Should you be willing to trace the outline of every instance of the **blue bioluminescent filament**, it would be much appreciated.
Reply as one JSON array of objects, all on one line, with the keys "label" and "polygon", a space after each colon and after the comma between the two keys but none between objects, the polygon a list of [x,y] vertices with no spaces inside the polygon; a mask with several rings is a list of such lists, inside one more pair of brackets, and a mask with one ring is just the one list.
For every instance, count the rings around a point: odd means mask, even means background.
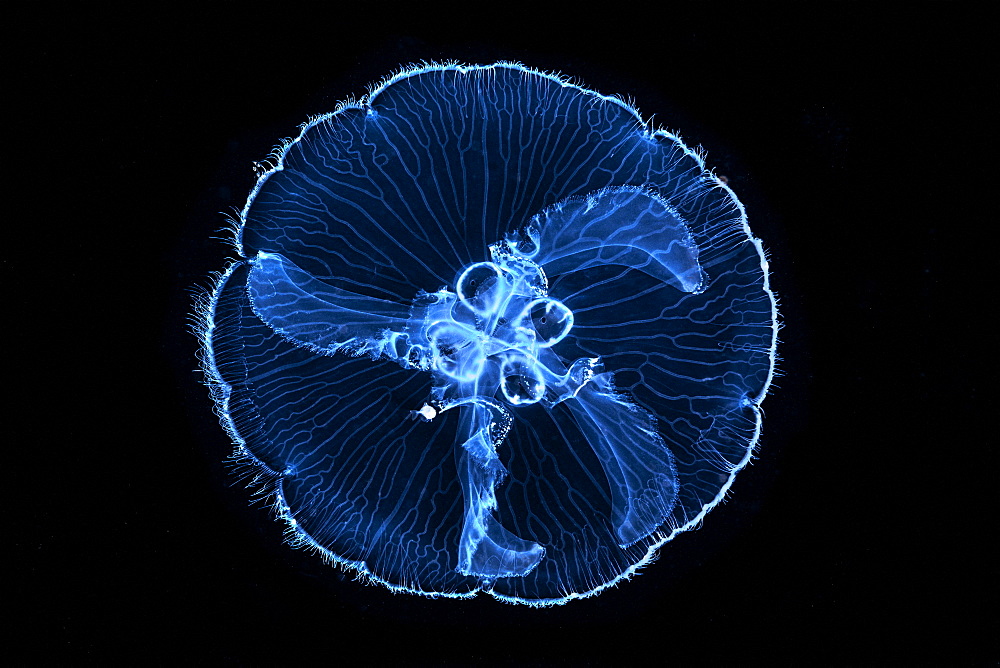
[{"label": "blue bioluminescent filament", "polygon": [[512,63],[487,66],[430,65],[402,71],[364,98],[307,124],[298,138],[281,146],[276,166],[260,179],[238,223],[236,244],[240,257],[225,270],[200,306],[204,369],[239,460],[248,465],[286,523],[292,540],[393,589],[429,595],[470,596],[481,590],[509,602],[550,605],[593,594],[637,571],[666,541],[697,523],[723,496],[758,442],[760,408],[773,374],[778,316],[760,243],[750,235],[739,201],[674,134],[648,130],[636,111],[624,103]]}]

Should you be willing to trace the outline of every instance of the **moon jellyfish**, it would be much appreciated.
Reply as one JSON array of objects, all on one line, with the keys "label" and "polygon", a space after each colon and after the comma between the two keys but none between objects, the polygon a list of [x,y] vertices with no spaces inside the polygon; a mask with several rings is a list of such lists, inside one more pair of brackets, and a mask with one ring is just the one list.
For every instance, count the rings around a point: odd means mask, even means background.
[{"label": "moon jellyfish", "polygon": [[629,104],[515,63],[486,66],[426,65],[400,71],[355,100],[305,124],[297,138],[278,147],[233,228],[237,254],[198,305],[203,366],[220,419],[237,447],[234,455],[272,503],[292,542],[390,589],[432,596],[469,597],[482,591],[504,601],[542,607],[592,595],[636,573],[668,540],[693,527],[724,497],[759,441],[762,402],[773,376],[778,318],[761,243],[751,235],[741,203],[674,133],[652,129]]}]

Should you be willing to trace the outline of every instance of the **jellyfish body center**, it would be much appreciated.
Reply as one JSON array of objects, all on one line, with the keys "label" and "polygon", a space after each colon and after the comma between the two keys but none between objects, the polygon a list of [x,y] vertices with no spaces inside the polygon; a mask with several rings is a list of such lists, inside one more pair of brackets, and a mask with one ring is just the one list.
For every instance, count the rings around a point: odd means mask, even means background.
[{"label": "jellyfish body center", "polygon": [[544,353],[568,334],[574,325],[573,313],[564,303],[547,295],[547,282],[541,267],[523,257],[495,252],[493,261],[473,263],[463,270],[456,281],[454,292],[442,290],[434,307],[425,314],[424,330],[430,351],[430,368],[456,387],[455,400],[475,396],[497,396],[514,406],[536,403],[544,398],[554,380],[557,385],[565,370],[554,367]]}]

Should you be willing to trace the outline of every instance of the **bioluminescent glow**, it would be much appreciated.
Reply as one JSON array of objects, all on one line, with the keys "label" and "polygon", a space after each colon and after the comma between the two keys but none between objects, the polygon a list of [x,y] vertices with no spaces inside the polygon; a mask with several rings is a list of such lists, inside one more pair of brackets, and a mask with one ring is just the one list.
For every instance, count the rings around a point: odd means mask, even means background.
[{"label": "bioluminescent glow", "polygon": [[234,229],[235,258],[198,305],[203,366],[223,424],[236,444],[235,455],[286,523],[291,542],[397,591],[466,598],[483,591],[505,601],[541,607],[589,596],[635,573],[678,533],[691,528],[723,497],[759,440],[762,402],[773,376],[778,318],[761,243],[752,237],[740,202],[674,134],[650,128],[627,103],[514,63],[487,66],[423,65],[390,76],[362,99],[311,121],[275,152],[273,168],[261,177]]}]

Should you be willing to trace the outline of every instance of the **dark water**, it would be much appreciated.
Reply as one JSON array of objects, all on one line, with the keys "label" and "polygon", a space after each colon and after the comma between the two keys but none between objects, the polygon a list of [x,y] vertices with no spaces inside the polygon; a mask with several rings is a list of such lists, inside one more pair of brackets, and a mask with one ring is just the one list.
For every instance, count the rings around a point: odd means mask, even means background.
[{"label": "dark water", "polygon": [[[969,169],[966,153],[996,134],[977,120],[990,78],[977,70],[986,59],[974,18],[945,5],[870,14],[860,6],[760,13],[714,5],[692,13],[674,9],[622,18],[562,16],[514,24],[445,15],[438,20],[334,13],[237,17],[209,11],[142,17],[63,16],[43,30],[36,15],[15,23],[22,40],[10,100],[24,120],[9,126],[8,162],[26,182],[8,188],[8,371],[18,384],[5,412],[11,493],[8,540],[18,565],[8,573],[17,620],[12,656],[27,662],[103,662],[116,655],[143,662],[254,663],[345,660],[362,652],[373,662],[560,664],[731,662],[771,659],[816,663],[996,662],[998,651],[985,630],[995,626],[996,575],[984,546],[995,529],[982,490],[995,487],[986,440],[972,437],[989,356],[974,358],[983,309],[971,309],[968,255],[991,240],[974,236],[965,203],[988,198],[989,183]],[[281,544],[280,529],[221,464],[230,450],[196,371],[196,340],[185,332],[192,287],[222,265],[228,249],[209,240],[256,181],[253,166],[310,114],[320,114],[402,63],[449,58],[475,63],[508,59],[577,76],[591,89],[630,96],[643,113],[707,151],[709,161],[745,203],[752,228],[770,250],[773,286],[782,303],[781,371],[768,400],[759,455],[701,529],[680,537],[637,579],[591,600],[540,612],[485,599],[465,602],[404,597],[357,582]]]}]

